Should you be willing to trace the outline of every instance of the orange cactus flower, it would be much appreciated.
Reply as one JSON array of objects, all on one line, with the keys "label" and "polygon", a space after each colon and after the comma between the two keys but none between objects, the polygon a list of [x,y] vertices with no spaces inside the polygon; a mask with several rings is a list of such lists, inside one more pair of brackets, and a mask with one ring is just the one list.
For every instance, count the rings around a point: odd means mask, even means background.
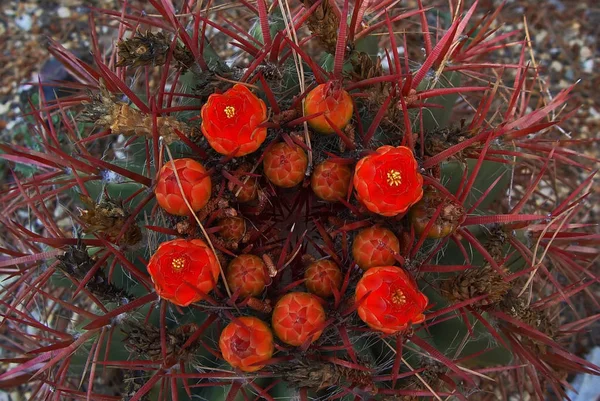
[{"label": "orange cactus flower", "polygon": [[226,278],[228,284],[232,292],[237,292],[239,289],[239,296],[243,298],[251,296],[256,296],[263,292],[268,281],[268,275],[266,267],[264,263],[258,256],[247,254],[242,254],[231,261],[227,269]]},{"label": "orange cactus flower", "polygon": [[427,297],[419,291],[415,283],[403,269],[393,266],[382,266],[370,269],[364,274],[357,284],[355,298],[358,305],[358,315],[365,323],[374,329],[389,334],[404,330],[411,324],[417,324],[423,322],[425,318],[423,313],[428,303]]},{"label": "orange cactus flower", "polygon": [[417,172],[418,166],[411,150],[404,146],[394,147],[385,145],[377,149],[375,154],[364,157],[358,162],[355,170],[353,182],[357,197],[370,211],[385,216],[394,216],[404,212],[412,205],[419,201],[423,194],[423,176]]},{"label": "orange cactus flower", "polygon": [[240,317],[226,326],[222,332],[219,339],[219,346],[224,359],[232,366],[246,372],[254,372],[263,368],[265,364],[261,364],[270,359],[274,351],[274,344],[272,332],[264,322],[255,317]]},{"label": "orange cactus flower", "polygon": [[202,108],[201,113],[202,120],[201,129],[210,146],[217,152],[224,155],[239,157],[249,154],[257,150],[265,140],[267,129],[258,126],[267,120],[267,108],[264,102],[255,95],[245,85],[237,84],[222,94],[211,94]]},{"label": "orange cactus flower", "polygon": [[400,252],[400,242],[393,232],[380,226],[373,226],[360,230],[353,240],[352,253],[354,259],[358,266],[364,270],[374,267],[396,264],[396,260],[394,254]]},{"label": "orange cactus flower", "polygon": [[179,306],[187,306],[192,303],[200,300],[214,288],[218,280],[220,269],[215,255],[205,242],[199,239],[188,240],[177,239],[167,242],[163,242],[149,260],[147,267],[157,293],[161,297]]},{"label": "orange cactus flower", "polygon": [[305,271],[305,284],[309,292],[313,293],[324,298],[332,296],[334,292],[334,288],[338,290],[340,289],[342,281],[342,274],[338,266],[330,260],[324,259],[311,263]]},{"label": "orange cactus flower", "polygon": [[166,211],[171,214],[181,216],[189,215],[190,211],[185,202],[183,196],[188,200],[195,213],[206,205],[211,195],[212,187],[211,180],[203,166],[198,162],[188,158],[174,159],[175,168],[183,189],[182,195],[173,167],[173,163],[169,160],[161,169],[157,177],[156,186],[154,190],[158,204]]},{"label": "orange cactus flower", "polygon": [[282,297],[275,306],[272,316],[272,326],[277,337],[287,344],[294,346],[299,346],[303,344],[307,341],[314,342],[321,336],[326,316],[323,307],[317,298],[312,294],[301,292],[292,292]]},{"label": "orange cactus flower", "polygon": [[244,236],[246,232],[246,223],[244,218],[237,216],[229,217],[223,218],[218,221],[217,225],[220,229],[217,234],[223,239],[232,241],[237,242],[241,241]]},{"label": "orange cactus flower", "polygon": [[265,152],[263,162],[263,169],[266,176],[274,185],[285,188],[290,188],[295,186],[303,181],[305,172],[308,165],[308,159],[304,151],[298,146],[290,147],[286,142],[281,142],[276,144]]},{"label": "orange cactus flower", "polygon": [[308,94],[305,100],[304,112],[307,116],[322,112],[323,114],[308,120],[308,124],[315,130],[323,134],[331,134],[335,132],[334,128],[330,125],[325,116],[332,122],[334,126],[341,130],[348,124],[352,117],[353,113],[353,102],[348,92],[340,88],[336,88],[330,83],[326,83],[319,85]]},{"label": "orange cactus flower", "polygon": [[332,202],[346,198],[350,184],[352,174],[350,168],[346,165],[327,160],[317,165],[311,176],[311,187],[316,196],[326,201]]}]

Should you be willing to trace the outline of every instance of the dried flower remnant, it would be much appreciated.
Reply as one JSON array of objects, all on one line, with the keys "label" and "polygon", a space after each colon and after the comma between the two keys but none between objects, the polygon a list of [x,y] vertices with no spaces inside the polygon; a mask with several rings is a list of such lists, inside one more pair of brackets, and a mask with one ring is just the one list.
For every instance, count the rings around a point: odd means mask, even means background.
[{"label": "dried flower remnant", "polygon": [[[82,114],[82,121],[92,122],[94,124],[111,130],[112,134],[119,134],[127,136],[136,136],[152,138],[154,126],[154,116],[142,112],[134,108],[123,102],[118,102],[114,101],[110,93],[102,86],[98,95],[92,96],[91,102],[85,102],[85,109]],[[181,140],[179,135],[187,136],[191,131],[188,125],[171,116],[158,116],[156,119],[156,126],[159,136],[168,144]]]},{"label": "dried flower remnant", "polygon": [[[185,198],[191,206],[192,210],[196,212],[203,208],[208,202],[211,195],[212,187],[211,180],[203,166],[199,163],[192,159],[184,158],[166,162],[160,171],[157,178],[157,183],[154,191],[159,205],[167,212],[174,215],[185,216],[191,213],[184,199]],[[180,183],[183,190],[183,195],[181,192]],[[175,167],[173,170],[173,163]]]},{"label": "dried flower remnant", "polygon": [[[163,66],[166,63],[168,52],[171,46],[171,40],[162,32],[158,32],[154,33],[150,31],[144,33],[137,31],[133,37],[120,41],[117,45],[119,60],[117,64],[118,67]],[[193,54],[188,48],[181,43],[177,43],[173,52],[173,57],[179,68],[184,69],[191,68],[195,62]]]},{"label": "dried flower remnant", "polygon": [[394,255],[400,253],[400,241],[393,232],[386,228],[377,225],[360,230],[354,239],[352,247],[352,255],[355,261],[361,269],[366,270],[373,267],[391,265],[395,264],[396,260]]},{"label": "dried flower remnant", "polygon": [[352,176],[351,170],[347,165],[334,162],[326,159],[325,161],[317,165],[314,170],[311,177],[311,187],[316,196],[325,201],[333,202],[346,198],[349,188]]},{"label": "dried flower remnant", "polygon": [[[304,112],[307,116],[319,113],[323,113],[308,120],[308,124],[316,131],[323,134],[332,134],[336,132],[334,127],[342,131],[350,121],[353,114],[353,104],[352,99],[347,92],[331,83],[327,83],[319,85],[314,89],[309,92],[305,100]],[[327,120],[331,120],[331,125]]]},{"label": "dried flower remnant", "polygon": [[[67,247],[63,255],[56,256],[59,261],[56,267],[67,275],[78,280],[82,280],[86,278],[95,265],[97,261],[95,257],[90,255],[88,249],[81,242],[74,246]],[[95,296],[103,302],[112,303],[119,305],[131,302],[135,298],[122,289],[109,282],[103,270],[100,267],[86,283],[85,287]]]},{"label": "dried flower remnant", "polygon": [[294,346],[299,346],[308,341],[313,343],[321,336],[326,318],[325,312],[319,300],[312,294],[300,292],[292,292],[282,297],[277,303],[274,308],[272,316],[272,326],[277,337],[287,344]]},{"label": "dried flower remnant", "polygon": [[205,242],[199,239],[188,240],[177,239],[167,242],[163,242],[149,260],[147,268],[159,296],[179,306],[187,306],[204,298],[216,285],[220,271],[218,262],[215,255]]},{"label": "dried flower remnant", "polygon": [[[162,360],[162,353],[160,329],[154,325],[146,324],[141,324],[129,319],[123,329],[125,336],[124,343],[127,350],[154,361]],[[184,348],[184,346],[199,327],[195,323],[190,323],[171,329],[166,329],[166,352],[167,358],[171,364],[175,363],[181,360],[185,360],[195,351],[198,344],[196,342]]]},{"label": "dried flower remnant", "polygon": [[299,184],[303,181],[308,163],[308,159],[305,152],[297,145],[291,147],[285,141],[274,145],[264,153],[263,168],[265,175],[274,185],[285,188],[291,188]]},{"label": "dried flower remnant", "polygon": [[228,285],[233,293],[238,293],[240,297],[245,298],[251,296],[259,296],[264,290],[266,285],[270,280],[268,276],[267,269],[264,263],[258,256],[247,254],[242,254],[231,261],[227,269],[226,278]]},{"label": "dried flower remnant", "polygon": [[339,364],[311,361],[295,363],[283,367],[282,372],[284,380],[298,387],[306,387],[316,390],[320,390],[337,385],[357,385],[363,388],[370,389],[374,388],[373,378],[371,372],[363,370],[349,368]]},{"label": "dried flower remnant", "polygon": [[414,281],[403,269],[393,266],[382,266],[368,269],[357,284],[355,301],[359,304],[358,315],[365,323],[374,329],[390,334],[404,330],[411,324],[421,323],[425,318],[424,311],[428,303],[427,297],[419,291]]},{"label": "dried flower remnant", "polygon": [[124,233],[120,236],[121,231],[130,217],[122,205],[109,199],[105,200],[99,204],[93,201],[90,197],[81,195],[80,198],[86,209],[80,209],[80,219],[84,222],[87,232],[92,233],[102,233],[111,241],[115,241],[119,236],[119,243],[130,246],[135,245],[142,239],[142,233],[138,225],[134,223],[128,225]]},{"label": "dried flower remnant", "polygon": [[163,32],[154,33],[149,31],[145,33],[139,32],[131,38],[120,41],[117,45],[119,58],[118,67],[127,66],[136,67],[148,65],[154,66],[165,64],[170,45],[169,41]]},{"label": "dried flower remnant", "polygon": [[[308,27],[312,33],[317,37],[322,47],[330,54],[335,54],[340,20],[329,1],[321,1],[314,11],[310,13],[307,22]],[[306,9],[310,9],[316,2],[316,0],[303,0],[303,3]]]},{"label": "dried flower remnant", "polygon": [[437,239],[445,237],[453,233],[465,217],[465,212],[463,207],[458,203],[446,197],[434,190],[429,190],[424,193],[423,198],[410,209],[410,221],[415,230],[418,235],[422,234],[440,206],[441,204],[441,209],[439,214],[427,233],[427,237]]},{"label": "dried flower remnant", "polygon": [[378,148],[376,152],[359,160],[355,170],[353,181],[357,197],[366,207],[370,211],[385,216],[395,216],[404,212],[411,206],[420,200],[423,194],[423,178],[418,171],[418,166],[411,150],[404,146],[394,147],[386,145]]},{"label": "dried flower remnant", "polygon": [[[494,269],[490,265],[482,267],[472,267],[451,278],[446,280],[440,285],[440,293],[452,302],[459,302],[464,301],[484,295],[488,297],[476,303],[479,307],[498,303],[505,297],[512,285],[501,275]],[[507,269],[501,268],[505,271]]]},{"label": "dried flower remnant", "polygon": [[232,366],[246,372],[256,372],[264,367],[263,363],[270,359],[274,351],[274,346],[273,337],[271,331],[265,323],[259,319],[254,317],[241,317],[236,319],[225,327],[220,336],[219,341],[219,347],[224,359]]},{"label": "dried flower remnant", "polygon": [[338,266],[333,261],[326,259],[323,260],[315,261],[308,266],[305,272],[305,284],[309,292],[313,293],[321,297],[326,298],[332,296],[334,293],[334,289],[339,291],[343,279],[342,274]]},{"label": "dried flower remnant", "polygon": [[224,155],[237,157],[246,155],[255,152],[262,144],[266,137],[267,129],[259,126],[267,120],[267,109],[265,103],[255,95],[245,85],[237,84],[222,94],[211,94],[201,110],[202,122],[201,129],[210,146],[217,152]]}]

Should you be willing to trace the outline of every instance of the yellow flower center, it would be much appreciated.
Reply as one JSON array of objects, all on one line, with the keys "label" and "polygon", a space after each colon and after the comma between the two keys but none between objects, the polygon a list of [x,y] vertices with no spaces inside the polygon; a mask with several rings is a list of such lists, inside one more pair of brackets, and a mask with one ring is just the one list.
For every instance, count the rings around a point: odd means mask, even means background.
[{"label": "yellow flower center", "polygon": [[172,267],[174,271],[178,271],[182,270],[185,266],[185,259],[180,257],[181,258],[176,258],[172,260]]},{"label": "yellow flower center", "polygon": [[224,110],[225,114],[226,114],[227,118],[233,118],[235,115],[236,110],[235,107],[231,106],[226,106]]},{"label": "yellow flower center", "polygon": [[392,295],[391,296],[391,300],[395,305],[399,305],[400,306],[405,304],[406,302],[406,297],[403,292],[399,289],[396,289]]},{"label": "yellow flower center", "polygon": [[396,170],[393,169],[387,172],[387,181],[388,185],[393,186],[399,186],[402,182],[402,176],[400,172]]}]

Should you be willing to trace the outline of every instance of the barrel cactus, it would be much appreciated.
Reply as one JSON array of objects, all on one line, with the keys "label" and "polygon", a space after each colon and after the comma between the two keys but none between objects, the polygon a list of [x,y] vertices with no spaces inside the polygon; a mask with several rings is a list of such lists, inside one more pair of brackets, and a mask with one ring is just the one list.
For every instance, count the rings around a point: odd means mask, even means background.
[{"label": "barrel cactus", "polygon": [[[400,9],[396,2],[332,0],[207,2],[151,0],[141,9],[125,2],[120,10],[94,10],[90,18],[92,63],[83,62],[55,41],[48,49],[72,75],[74,82],[62,84],[70,93],[55,100],[45,99],[41,83],[39,100],[31,104],[30,142],[0,144],[1,156],[13,169],[12,180],[1,194],[3,234],[0,252],[3,368],[0,374],[0,388],[19,386],[31,400],[310,400],[525,399],[564,395],[569,373],[600,373],[600,369],[574,353],[566,339],[593,326],[599,315],[581,313],[573,302],[594,300],[598,240],[578,218],[593,182],[592,161],[578,153],[577,140],[564,137],[555,127],[568,116],[562,112],[571,87],[547,99],[528,57],[526,34],[518,30],[499,34],[494,18],[461,1],[450,1],[451,9],[415,4],[414,9]],[[513,63],[498,62],[497,52],[515,51]],[[588,174],[580,183],[568,178],[562,171]],[[98,39],[99,32],[114,34],[114,46]]]}]

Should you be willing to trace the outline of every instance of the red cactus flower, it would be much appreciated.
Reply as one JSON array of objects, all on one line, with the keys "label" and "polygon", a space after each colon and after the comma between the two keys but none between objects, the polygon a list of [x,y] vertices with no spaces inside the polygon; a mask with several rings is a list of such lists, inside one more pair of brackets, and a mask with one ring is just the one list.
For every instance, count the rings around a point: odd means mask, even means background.
[{"label": "red cactus flower", "polygon": [[259,295],[265,288],[268,279],[268,275],[266,267],[262,260],[258,256],[247,254],[242,254],[231,261],[227,269],[226,278],[228,284],[232,292],[237,292],[239,289],[239,296],[244,298],[246,297]]},{"label": "red cactus flower", "polygon": [[305,284],[309,292],[313,293],[324,298],[332,296],[334,292],[334,288],[338,290],[340,289],[342,281],[342,274],[338,266],[330,260],[324,259],[311,263],[305,271]]},{"label": "red cactus flower", "polygon": [[267,129],[258,126],[267,120],[267,108],[264,102],[255,95],[245,85],[237,84],[222,94],[211,94],[201,110],[202,121],[201,129],[210,146],[217,152],[224,155],[237,156],[244,156],[257,150],[265,140]]},{"label": "red cactus flower", "polygon": [[274,185],[285,188],[290,188],[295,186],[303,181],[305,172],[308,165],[308,160],[304,151],[298,146],[290,147],[286,142],[282,142],[276,144],[264,153],[263,166],[265,175]]},{"label": "red cactus flower", "polygon": [[330,83],[319,85],[308,94],[305,100],[305,115],[310,115],[322,112],[323,114],[308,120],[308,124],[315,130],[323,134],[333,134],[335,131],[325,117],[325,116],[332,122],[334,126],[341,130],[348,124],[352,117],[353,113],[353,102],[348,92],[340,88],[336,88]]},{"label": "red cactus flower", "polygon": [[393,232],[380,226],[373,226],[360,230],[353,240],[352,253],[354,259],[358,266],[364,270],[374,267],[380,266],[391,265],[395,264],[396,260],[394,254],[400,252],[400,244],[398,239]]},{"label": "red cactus flower", "polygon": [[222,332],[219,339],[219,346],[224,359],[232,366],[246,372],[252,372],[260,370],[264,367],[264,362],[270,359],[274,351],[274,344],[272,332],[264,322],[255,317],[240,317],[226,326]]},{"label": "red cactus flower", "polygon": [[272,318],[272,326],[277,337],[287,344],[294,346],[300,346],[308,340],[313,343],[321,336],[326,318],[325,312],[319,300],[312,294],[301,292],[292,292],[282,297],[277,303],[273,311]]},{"label": "red cactus flower", "polygon": [[368,325],[374,329],[390,334],[403,330],[410,324],[421,323],[425,318],[423,313],[428,303],[427,297],[419,291],[415,283],[402,268],[392,266],[382,266],[369,269],[357,283],[355,301],[359,303],[358,310],[359,317]]},{"label": "red cactus flower", "polygon": [[237,242],[241,241],[244,236],[246,232],[246,223],[244,218],[237,216],[229,217],[223,218],[218,221],[217,225],[220,229],[217,234],[223,239],[232,241]]},{"label": "red cactus flower", "polygon": [[365,157],[358,162],[355,170],[353,182],[357,197],[370,211],[385,216],[394,216],[404,212],[412,205],[419,201],[423,194],[423,179],[417,170],[418,166],[411,150],[404,146],[394,147],[385,145],[377,149],[376,153]]},{"label": "red cactus flower", "polygon": [[214,288],[217,282],[220,270],[215,255],[205,242],[199,239],[188,240],[177,239],[167,242],[163,242],[149,260],[147,268],[159,296],[179,306],[185,306],[200,300]]},{"label": "red cactus flower", "polygon": [[311,187],[316,196],[326,201],[334,202],[346,198],[350,184],[352,174],[350,168],[346,165],[327,160],[316,166],[311,177]]},{"label": "red cactus flower", "polygon": [[203,166],[198,162],[188,158],[174,159],[175,168],[183,189],[183,194],[182,194],[173,169],[173,163],[169,160],[161,169],[157,177],[156,186],[154,190],[158,204],[167,212],[174,215],[185,216],[191,214],[184,200],[183,195],[188,201],[195,213],[204,207],[208,201],[211,195],[212,187],[211,180]]}]

